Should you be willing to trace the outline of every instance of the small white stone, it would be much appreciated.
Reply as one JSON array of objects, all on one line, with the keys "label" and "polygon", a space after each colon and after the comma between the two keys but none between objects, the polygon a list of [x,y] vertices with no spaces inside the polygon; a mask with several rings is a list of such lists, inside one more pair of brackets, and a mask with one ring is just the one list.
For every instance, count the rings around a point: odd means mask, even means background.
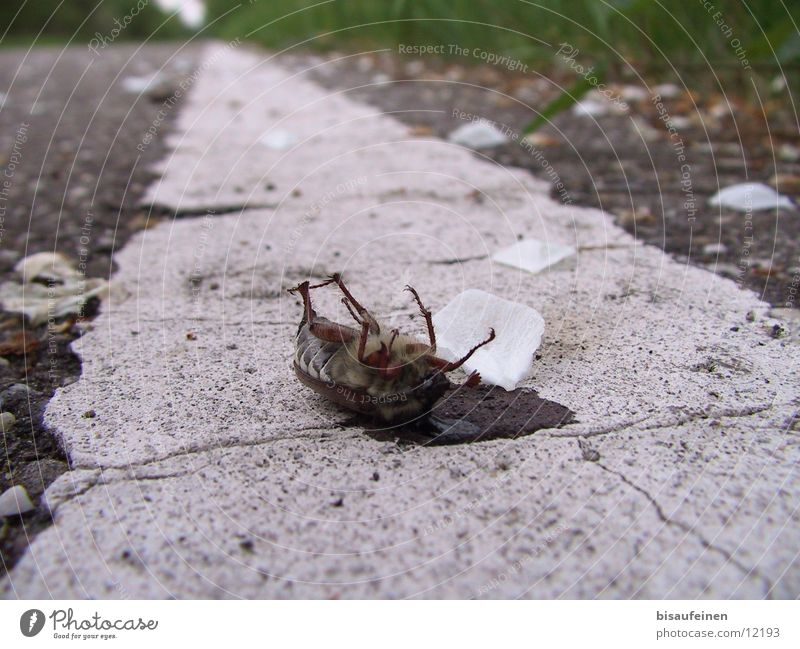
[{"label": "small white stone", "polygon": [[635,103],[648,100],[650,97],[649,92],[640,86],[632,85],[624,85],[619,92],[619,96],[623,101]]},{"label": "small white stone", "polygon": [[495,339],[477,351],[463,366],[466,372],[479,371],[484,383],[498,385],[507,390],[514,390],[519,383],[531,375],[534,355],[541,342],[545,327],[544,319],[536,310],[523,304],[503,299],[478,289],[469,289],[459,294],[432,318],[437,335],[437,354],[445,359],[453,361],[462,357],[476,344],[486,339],[491,328],[495,329]]},{"label": "small white stone", "polygon": [[660,84],[653,87],[654,94],[659,95],[663,98],[672,98],[676,97],[681,93],[681,89],[678,85],[671,83],[667,83],[663,84]]},{"label": "small white stone", "polygon": [[7,433],[12,429],[16,422],[15,416],[10,412],[2,412],[0,415],[0,430],[3,433]]},{"label": "small white stone", "polygon": [[448,136],[449,141],[469,148],[478,149],[504,145],[509,139],[495,127],[491,122],[484,120],[480,120],[460,126]]},{"label": "small white stone", "polygon": [[274,150],[284,150],[293,146],[297,141],[297,137],[291,132],[284,130],[271,130],[262,136],[258,141],[263,145]]},{"label": "small white stone", "polygon": [[576,251],[574,247],[549,241],[543,241],[535,239],[526,239],[515,243],[495,253],[491,258],[497,262],[509,266],[527,271],[534,274],[558,262],[567,257],[574,255]]},{"label": "small white stone", "polygon": [[19,484],[8,489],[0,495],[0,517],[15,516],[34,510],[35,506],[31,501],[26,489]]},{"label": "small white stone", "polygon": [[169,95],[173,90],[172,84],[169,79],[164,73],[157,72],[149,75],[125,77],[121,82],[122,88],[127,92],[139,95],[150,95],[154,96]]},{"label": "small white stone", "polygon": [[721,243],[712,243],[706,244],[703,248],[703,254],[709,255],[720,254],[724,254],[728,249],[726,245]]},{"label": "small white stone", "polygon": [[770,89],[772,92],[779,93],[784,91],[787,85],[786,77],[782,74],[775,77],[770,83]]},{"label": "small white stone", "polygon": [[592,117],[605,116],[610,112],[610,108],[608,102],[591,99],[584,99],[584,100],[577,102],[572,108],[573,115],[583,117]]},{"label": "small white stone", "polygon": [[662,132],[652,126],[639,116],[634,116],[630,119],[634,128],[645,142],[653,142],[658,140],[662,137]]},{"label": "small white stone", "polygon": [[778,155],[781,160],[789,162],[800,160],[800,147],[787,143],[783,143],[778,150]]},{"label": "small white stone", "polygon": [[761,183],[743,183],[726,187],[709,199],[709,205],[717,205],[744,212],[779,208],[796,209],[795,205],[791,199],[776,192],[773,188]]},{"label": "small white stone", "polygon": [[691,125],[691,119],[688,117],[679,115],[675,115],[670,118],[668,122],[668,126],[677,130],[688,129]]}]

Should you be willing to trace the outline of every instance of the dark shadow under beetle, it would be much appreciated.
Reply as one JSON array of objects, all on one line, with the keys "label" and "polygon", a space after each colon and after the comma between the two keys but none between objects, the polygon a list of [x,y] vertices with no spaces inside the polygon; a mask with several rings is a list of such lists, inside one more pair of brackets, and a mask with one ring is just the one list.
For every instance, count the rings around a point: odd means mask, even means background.
[{"label": "dark shadow under beetle", "polygon": [[470,443],[502,438],[511,439],[531,434],[539,430],[558,427],[574,422],[574,414],[570,409],[553,401],[541,398],[535,390],[523,388],[508,392],[498,386],[483,386],[472,387],[458,386],[448,392],[434,406],[430,412],[411,421],[393,425],[378,426],[375,422],[358,418],[352,422],[365,425],[368,436],[379,441],[398,441],[423,445],[446,445]]}]

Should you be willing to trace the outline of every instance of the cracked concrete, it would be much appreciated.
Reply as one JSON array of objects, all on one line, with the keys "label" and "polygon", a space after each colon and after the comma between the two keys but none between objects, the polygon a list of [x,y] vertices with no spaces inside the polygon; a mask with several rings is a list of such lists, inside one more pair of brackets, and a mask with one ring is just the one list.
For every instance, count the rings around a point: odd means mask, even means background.
[{"label": "cracked concrete", "polygon": [[[74,467],[45,493],[55,519],[3,583],[5,597],[796,597],[800,595],[797,412],[797,342],[769,336],[766,304],[726,279],[676,263],[657,249],[637,244],[600,211],[553,203],[545,185],[520,171],[508,170],[445,141],[414,136],[390,116],[322,89],[260,54],[215,46],[192,93],[147,202],[182,216],[140,234],[115,256],[120,270],[91,332],[73,344],[83,363],[82,380],[56,392],[45,419],[62,439]],[[386,319],[415,333],[423,332],[403,285],[413,283],[434,312],[465,288],[479,288],[535,307],[548,325],[529,386],[576,412],[576,423],[523,438],[461,446],[423,448],[373,441],[342,412],[300,386],[289,368],[299,306],[283,288],[337,270],[347,273],[354,293]],[[491,263],[491,254],[521,235],[573,245],[579,254],[536,276]],[[292,131],[300,144],[286,151],[269,150],[257,141],[270,128]],[[317,311],[342,316],[335,293],[319,292]]]}]

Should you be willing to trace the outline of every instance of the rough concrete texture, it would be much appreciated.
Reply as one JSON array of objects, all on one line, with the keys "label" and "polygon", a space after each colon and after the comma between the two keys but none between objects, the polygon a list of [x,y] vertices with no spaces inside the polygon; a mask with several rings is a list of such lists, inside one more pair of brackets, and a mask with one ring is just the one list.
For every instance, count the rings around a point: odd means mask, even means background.
[{"label": "rough concrete texture", "polygon": [[[655,248],[638,245],[599,211],[553,203],[546,186],[521,172],[504,169],[449,142],[416,137],[390,116],[325,91],[258,54],[214,45],[180,120],[181,131],[149,200],[177,211],[225,210],[241,204],[270,206],[173,220],[141,234],[116,255],[120,270],[92,332],[73,345],[84,363],[81,381],[57,391],[46,420],[62,437],[74,467],[45,494],[56,523],[37,538],[4,584],[6,597],[716,597],[797,597],[800,593],[796,407],[797,343],[771,337],[764,304],[726,279],[677,263]],[[467,287],[533,306],[544,315],[548,327],[528,386],[575,411],[577,423],[518,439],[433,448],[373,441],[340,410],[300,386],[289,367],[300,304],[282,289],[336,270],[344,271],[356,296],[386,319],[422,335],[425,329],[404,286],[411,282],[434,312]],[[491,261],[491,254],[521,236],[576,246],[578,254],[535,276]],[[277,152],[257,143],[270,127],[298,134],[297,148]],[[335,290],[316,291],[318,311],[345,320]]]}]

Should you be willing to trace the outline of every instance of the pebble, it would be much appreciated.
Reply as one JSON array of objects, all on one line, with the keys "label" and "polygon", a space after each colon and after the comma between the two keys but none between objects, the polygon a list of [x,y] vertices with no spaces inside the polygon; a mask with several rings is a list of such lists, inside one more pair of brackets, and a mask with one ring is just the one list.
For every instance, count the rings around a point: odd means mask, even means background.
[{"label": "pebble", "polygon": [[726,245],[721,243],[708,243],[703,248],[703,255],[713,255],[722,254],[726,253],[728,249]]},{"label": "pebble", "polygon": [[774,210],[778,208],[796,209],[793,201],[786,196],[780,195],[771,187],[762,183],[746,182],[748,183],[740,183],[726,187],[709,199],[709,205],[732,209],[743,212],[763,210]]},{"label": "pebble", "polygon": [[7,270],[12,268],[18,262],[19,258],[19,254],[13,251],[9,250],[0,250],[0,266],[3,270]]},{"label": "pebble", "polygon": [[800,160],[800,147],[786,143],[779,147],[778,154],[781,160],[788,162],[794,162]]},{"label": "pebble", "polygon": [[36,508],[32,502],[25,488],[20,485],[16,485],[4,491],[0,497],[0,517],[17,516],[33,510]]},{"label": "pebble", "polygon": [[786,192],[789,194],[794,195],[800,194],[800,175],[796,174],[783,174],[774,174],[767,182],[768,185]]},{"label": "pebble", "polygon": [[24,384],[17,383],[10,386],[0,393],[0,405],[8,408],[12,408],[22,403],[27,407],[29,399],[37,394],[36,392]]},{"label": "pebble", "polygon": [[508,138],[490,122],[482,120],[462,125],[449,134],[448,139],[450,141],[468,148],[477,149],[489,148],[503,145],[508,142]]},{"label": "pebble", "polygon": [[692,124],[690,118],[683,116],[679,115],[675,115],[670,118],[668,123],[669,127],[673,128],[677,130],[681,130],[689,128]]},{"label": "pebble", "polygon": [[800,338],[800,310],[793,308],[783,308],[780,307],[771,309],[767,314],[778,322],[771,322],[772,326],[771,334],[775,337],[790,337],[796,341]]},{"label": "pebble", "polygon": [[4,433],[8,432],[12,429],[16,422],[15,416],[10,412],[2,412],[0,415],[0,429]]},{"label": "pebble", "polygon": [[764,327],[772,338],[779,339],[788,336],[790,332],[786,325],[782,322],[771,319],[763,323]]},{"label": "pebble", "polygon": [[671,83],[663,83],[665,84],[660,84],[653,87],[653,92],[663,98],[673,98],[679,96],[681,93],[681,89],[678,85]]},{"label": "pebble", "polygon": [[109,253],[113,251],[115,247],[115,240],[113,235],[109,235],[105,234],[100,236],[97,240],[95,246],[95,251],[103,253]]}]

